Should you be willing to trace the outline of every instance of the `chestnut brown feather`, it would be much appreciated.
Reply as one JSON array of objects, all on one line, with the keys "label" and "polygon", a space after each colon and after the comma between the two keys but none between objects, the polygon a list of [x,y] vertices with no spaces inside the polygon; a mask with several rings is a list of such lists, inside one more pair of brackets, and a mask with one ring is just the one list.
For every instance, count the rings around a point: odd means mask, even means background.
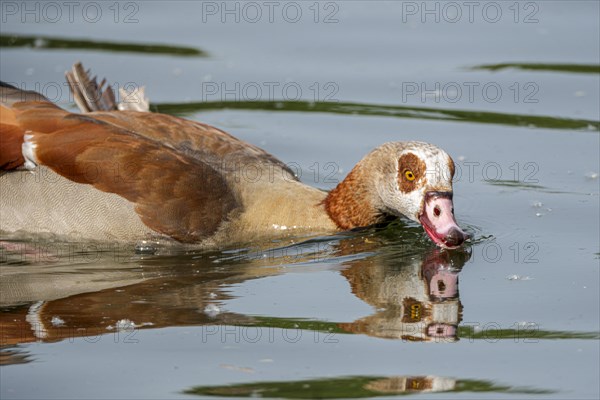
[{"label": "chestnut brown feather", "polygon": [[24,160],[22,154],[21,147],[23,140],[24,131],[17,126],[0,123],[0,170],[5,171],[15,169],[24,164]]}]

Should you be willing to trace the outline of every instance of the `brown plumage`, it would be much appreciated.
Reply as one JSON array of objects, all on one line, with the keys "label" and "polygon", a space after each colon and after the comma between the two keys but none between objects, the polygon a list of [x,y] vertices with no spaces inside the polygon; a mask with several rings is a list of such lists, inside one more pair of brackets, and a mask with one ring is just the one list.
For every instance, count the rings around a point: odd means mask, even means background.
[{"label": "brown plumage", "polygon": [[374,225],[385,221],[385,215],[379,211],[374,202],[373,195],[369,183],[360,178],[363,173],[362,166],[353,169],[341,183],[331,191],[324,201],[325,207],[328,213],[339,228],[346,230]]},{"label": "brown plumage", "polygon": [[[417,221],[424,208],[424,194],[429,184],[451,192],[451,181],[437,178],[429,181],[422,171],[427,162],[441,162],[447,171],[452,160],[441,150],[434,146],[419,142],[389,143],[376,149],[364,158],[340,185],[329,194],[300,183],[285,164],[267,152],[206,124],[163,114],[134,111],[118,111],[112,91],[90,78],[79,64],[67,75],[77,102],[84,114],[71,113],[56,106],[41,96],[5,85],[0,86],[0,166],[4,172],[0,177],[2,214],[0,221],[0,230],[8,232],[21,231],[46,232],[97,239],[137,240],[156,234],[183,242],[214,246],[250,241],[260,237],[305,232],[322,232],[366,226],[381,222],[392,216],[406,216]],[[420,177],[406,187],[401,184],[404,163]],[[24,169],[34,170],[45,176],[36,183],[14,177],[24,173]],[[143,102],[135,109],[145,109]]]},{"label": "brown plumage", "polygon": [[20,166],[25,162],[20,147],[23,142],[23,137],[25,133],[21,128],[15,125],[1,123],[0,126],[0,132],[3,132],[0,136],[0,161],[0,170],[12,170]]}]

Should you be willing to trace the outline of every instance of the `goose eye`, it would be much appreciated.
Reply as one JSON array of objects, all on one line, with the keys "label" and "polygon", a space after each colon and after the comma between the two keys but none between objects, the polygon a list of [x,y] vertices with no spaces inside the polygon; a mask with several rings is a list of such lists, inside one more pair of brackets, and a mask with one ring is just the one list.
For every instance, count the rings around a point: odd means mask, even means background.
[{"label": "goose eye", "polygon": [[415,176],[413,172],[409,170],[408,170],[406,171],[405,172],[405,176],[407,180],[412,181],[415,179]]}]

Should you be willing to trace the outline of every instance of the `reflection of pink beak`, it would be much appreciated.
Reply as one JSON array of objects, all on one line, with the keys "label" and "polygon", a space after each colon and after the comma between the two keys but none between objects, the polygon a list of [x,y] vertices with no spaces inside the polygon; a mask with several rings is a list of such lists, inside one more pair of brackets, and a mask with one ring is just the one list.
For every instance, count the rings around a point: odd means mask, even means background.
[{"label": "reflection of pink beak", "polygon": [[439,246],[445,248],[457,248],[469,237],[457,224],[454,217],[452,197],[452,192],[427,192],[425,196],[424,209],[419,217],[420,221],[431,240]]},{"label": "reflection of pink beak", "polygon": [[437,323],[427,326],[427,332],[428,336],[436,338],[447,338],[456,336],[456,327],[452,325],[441,323]]},{"label": "reflection of pink beak", "polygon": [[430,287],[429,295],[441,299],[452,299],[458,297],[458,274],[447,270],[439,270],[432,278],[429,285]]}]

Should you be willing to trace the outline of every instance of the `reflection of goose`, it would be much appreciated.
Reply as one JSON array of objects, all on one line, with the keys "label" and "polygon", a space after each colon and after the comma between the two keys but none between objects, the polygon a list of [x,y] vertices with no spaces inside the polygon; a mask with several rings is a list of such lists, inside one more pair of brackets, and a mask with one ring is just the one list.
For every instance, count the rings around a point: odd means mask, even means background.
[{"label": "reflection of goose", "polygon": [[188,389],[183,393],[206,396],[258,397],[263,398],[302,399],[327,398],[333,399],[358,398],[369,398],[377,396],[388,396],[394,394],[407,394],[454,391],[457,386],[457,381],[451,378],[432,376],[401,376],[381,377],[358,376],[354,377],[347,377],[281,382],[263,382],[247,383],[219,386],[199,386]]},{"label": "reflection of goose", "polygon": [[[0,345],[11,345],[41,340],[50,342],[79,337],[115,333],[118,326],[141,328],[154,328],[189,325],[193,326],[220,325],[261,326],[261,319],[241,314],[228,312],[219,308],[229,297],[227,289],[230,285],[279,274],[282,270],[280,266],[269,265],[260,257],[255,260],[245,259],[225,265],[209,253],[199,258],[175,258],[172,266],[165,259],[148,259],[124,264],[114,261],[115,255],[108,253],[108,258],[100,258],[90,264],[29,266],[25,269],[16,267],[4,267],[0,281],[0,308]],[[337,324],[344,331],[382,337],[429,340],[440,336],[454,338],[456,326],[460,320],[461,305],[458,298],[457,273],[465,261],[463,252],[434,249],[419,259],[414,252],[404,258],[406,265],[397,265],[401,260],[378,255],[351,261],[349,268],[340,272],[349,281],[354,295],[379,309],[374,315],[349,323]],[[361,234],[342,240],[334,246],[336,255],[342,256],[366,252],[375,247],[381,247],[376,236],[367,241]],[[309,262],[314,256],[307,253],[305,258],[295,258],[296,262]],[[180,268],[183,259],[189,267]],[[71,286],[64,288],[64,281]]]},{"label": "reflection of goose", "polygon": [[[339,185],[328,194],[300,183],[289,168],[267,152],[208,125],[167,115],[139,111],[147,108],[142,95],[135,94],[134,112],[129,102],[124,104],[128,110],[118,111],[111,88],[104,90],[77,64],[67,76],[77,103],[86,114],[74,114],[60,108],[38,94],[19,90],[3,83],[0,88],[1,97],[0,132],[1,138],[0,169],[18,172],[0,175],[2,217],[0,225],[4,231],[48,232],[85,238],[134,240],[154,235],[169,237],[182,242],[214,246],[254,240],[259,236],[281,235],[293,231],[323,231],[345,230],[377,224],[391,217],[405,216],[422,224],[430,238],[441,247],[458,247],[468,237],[457,225],[453,216],[452,189],[453,161],[443,150],[423,142],[397,142],[384,144],[366,155]],[[24,169],[37,171],[35,178],[19,172]]]},{"label": "reflection of goose", "polygon": [[456,384],[455,380],[450,378],[431,376],[395,376],[371,381],[364,386],[365,389],[371,390],[377,393],[388,394],[398,394],[408,392],[433,392],[450,391],[454,389]]},{"label": "reflection of goose", "polygon": [[187,389],[183,393],[201,396],[218,396],[275,398],[292,399],[308,399],[321,398],[336,399],[359,398],[372,398],[378,396],[384,396],[410,394],[416,394],[420,392],[436,392],[471,393],[521,394],[538,395],[556,393],[548,390],[533,388],[507,386],[484,380],[458,379],[429,375],[427,376],[352,376],[332,377],[321,379],[308,379],[292,381],[261,381],[217,386],[198,386]]},{"label": "reflection of goose", "polygon": [[[19,344],[40,340],[52,342],[79,337],[100,335],[114,333],[120,328],[125,329],[124,335],[135,333],[131,329],[185,325],[240,324],[250,321],[247,316],[222,312],[208,312],[211,306],[230,297],[222,289],[228,285],[277,273],[279,268],[260,267],[258,271],[251,267],[232,266],[215,268],[209,257],[194,261],[194,269],[198,268],[202,273],[183,272],[163,267],[154,269],[150,261],[145,265],[120,265],[105,261],[87,266],[53,267],[46,276],[40,271],[30,274],[4,274],[0,280],[2,291],[0,321],[0,346]],[[60,286],[65,280],[74,286],[65,289]]]},{"label": "reflection of goose", "polygon": [[355,333],[364,333],[372,336],[410,340],[456,340],[457,327],[462,317],[462,307],[458,295],[458,273],[470,256],[467,252],[452,252],[436,249],[420,259],[416,258],[407,264],[395,265],[393,261],[365,263],[357,262],[341,273],[349,280],[355,295],[375,307],[378,311],[374,314],[351,323],[340,324],[342,329]]}]

